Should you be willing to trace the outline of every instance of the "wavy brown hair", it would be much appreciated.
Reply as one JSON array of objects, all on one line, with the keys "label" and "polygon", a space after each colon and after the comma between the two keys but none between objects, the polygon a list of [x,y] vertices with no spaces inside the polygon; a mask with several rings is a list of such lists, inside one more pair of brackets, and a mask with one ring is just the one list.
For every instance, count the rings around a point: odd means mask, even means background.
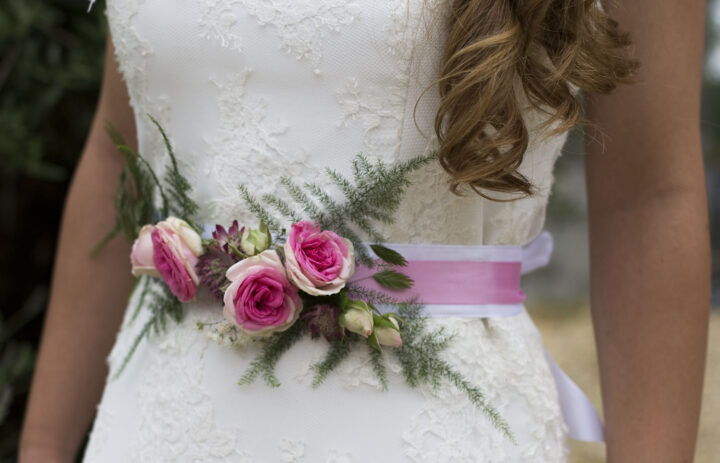
[{"label": "wavy brown hair", "polygon": [[486,192],[519,193],[513,199],[533,194],[533,187],[528,179],[518,171],[529,142],[528,130],[522,116],[522,93],[530,105],[548,115],[541,128],[550,128],[548,134],[560,133],[583,121],[581,104],[571,89],[571,84],[586,92],[609,93],[620,83],[630,82],[638,63],[624,55],[631,39],[603,9],[600,0],[453,0],[449,27],[438,84],[441,101],[434,126],[439,140],[439,162],[450,175],[450,190],[459,195],[459,186],[466,185],[485,198],[492,199]]}]

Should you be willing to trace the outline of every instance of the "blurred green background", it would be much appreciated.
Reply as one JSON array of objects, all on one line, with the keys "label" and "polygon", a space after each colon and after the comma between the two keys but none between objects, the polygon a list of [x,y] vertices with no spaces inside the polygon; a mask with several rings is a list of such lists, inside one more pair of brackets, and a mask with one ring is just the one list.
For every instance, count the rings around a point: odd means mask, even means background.
[{"label": "blurred green background", "polygon": [[[48,294],[58,226],[68,184],[85,139],[95,107],[101,77],[106,29],[101,4],[88,14],[86,0],[3,0],[0,4],[0,226],[0,319],[0,462],[15,461],[16,447]],[[587,232],[581,131],[573,133],[557,165],[555,185],[548,212],[547,227],[564,246],[557,248],[550,266],[527,277],[528,305],[556,359],[599,405],[600,401],[591,324],[588,315]],[[720,1],[709,0],[707,64],[703,100],[703,141],[706,160],[714,258],[720,251],[720,53],[717,36],[720,20]],[[720,321],[716,312],[713,322],[703,418],[697,462],[710,462],[720,454],[717,431],[720,427],[720,402],[709,391],[720,390]],[[603,462],[603,444],[577,444],[574,462]],[[713,259],[714,305],[720,304],[720,260]]]}]

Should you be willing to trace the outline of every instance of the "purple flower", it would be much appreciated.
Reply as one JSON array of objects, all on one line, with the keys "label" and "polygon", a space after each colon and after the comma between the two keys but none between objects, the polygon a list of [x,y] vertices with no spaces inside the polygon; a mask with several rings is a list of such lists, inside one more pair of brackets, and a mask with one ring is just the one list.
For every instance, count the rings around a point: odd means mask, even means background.
[{"label": "purple flower", "polygon": [[239,254],[241,238],[244,228],[240,228],[236,219],[228,229],[218,224],[212,234],[214,241],[207,245],[205,253],[198,258],[197,271],[201,285],[206,286],[209,290],[219,301],[223,300],[224,290],[230,283],[225,274],[229,267],[230,267],[242,258]]},{"label": "purple flower", "polygon": [[226,270],[239,260],[237,256],[227,253],[217,246],[208,246],[206,253],[200,256],[196,268],[198,276],[200,280],[200,284],[208,288],[211,294],[220,301],[222,301],[225,287],[230,283],[226,276]]},{"label": "purple flower", "polygon": [[222,225],[216,225],[216,229],[213,231],[212,235],[217,244],[224,252],[228,253],[232,252],[231,248],[237,250],[241,249],[241,238],[245,227],[240,228],[237,220],[234,220],[227,231]]},{"label": "purple flower", "polygon": [[329,304],[319,304],[308,310],[300,317],[305,323],[313,338],[323,337],[330,342],[337,341],[343,337],[343,330],[339,323],[339,309]]}]

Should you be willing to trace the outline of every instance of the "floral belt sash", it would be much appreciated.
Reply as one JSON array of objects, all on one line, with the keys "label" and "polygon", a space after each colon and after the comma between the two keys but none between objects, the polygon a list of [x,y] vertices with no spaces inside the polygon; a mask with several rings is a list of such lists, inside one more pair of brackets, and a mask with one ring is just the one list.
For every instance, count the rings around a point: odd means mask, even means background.
[{"label": "floral belt sash", "polygon": [[[457,388],[508,438],[516,442],[510,425],[486,399],[483,391],[440,355],[453,337],[442,328],[435,329],[426,322],[430,316],[499,317],[522,314],[525,295],[520,289],[520,275],[547,263],[552,249],[551,235],[543,233],[527,247],[386,244],[379,223],[392,224],[413,171],[437,160],[435,152],[391,163],[357,154],[350,167],[351,176],[327,168],[325,174],[334,185],[335,195],[318,183],[279,175],[277,193],[257,197],[244,184],[238,184],[238,200],[259,219],[258,230],[235,221],[229,226],[202,227],[193,221],[201,206],[193,201],[192,186],[180,171],[168,134],[150,115],[164,140],[169,161],[162,176],[109,125],[108,132],[126,160],[116,198],[116,224],[92,253],[96,253],[119,232],[134,242],[130,259],[140,290],[136,311],[145,306],[150,313],[114,377],[121,373],[144,337],[169,329],[167,320],[181,321],[200,287],[206,288],[218,301],[219,322],[233,337],[259,343],[259,352],[239,381],[240,386],[261,379],[270,387],[281,386],[274,370],[281,356],[306,334],[328,345],[325,357],[314,365],[313,387],[317,387],[355,349],[368,348],[374,373],[384,388],[388,388],[386,354],[397,357],[407,384],[413,388],[424,383],[436,389],[443,381]],[[587,398],[548,356],[571,437],[582,440],[602,440],[602,424]]]}]

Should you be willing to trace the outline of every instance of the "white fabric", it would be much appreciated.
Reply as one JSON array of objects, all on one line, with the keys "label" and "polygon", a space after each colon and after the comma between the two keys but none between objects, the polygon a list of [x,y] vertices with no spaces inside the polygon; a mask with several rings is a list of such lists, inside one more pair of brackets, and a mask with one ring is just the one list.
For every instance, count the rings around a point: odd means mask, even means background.
[{"label": "white fabric", "polygon": [[528,244],[522,248],[522,268],[521,272],[525,274],[549,264],[554,245],[553,235],[548,231],[544,230],[538,235]]},{"label": "white fabric", "polygon": [[[388,161],[408,158],[434,148],[432,124],[438,96],[431,90],[421,99],[413,121],[415,100],[436,77],[449,3],[440,0],[107,0],[107,14],[117,58],[135,110],[140,150],[160,172],[167,161],[161,138],[146,114],[154,115],[166,129],[176,151],[180,169],[193,185],[193,195],[201,207],[196,222],[229,225],[233,218],[254,227],[258,222],[241,201],[237,187],[241,182],[257,195],[277,191],[279,174],[329,185],[321,173],[326,166],[348,174],[350,159],[358,152]],[[304,338],[283,357],[277,370],[282,386],[273,390],[261,383],[243,387],[235,384],[257,352],[257,346],[230,346],[222,329],[199,331],[195,323],[221,320],[220,306],[203,295],[187,307],[185,321],[141,343],[123,375],[105,387],[85,456],[85,462],[400,462],[564,462],[567,457],[566,433],[553,380],[538,331],[524,310],[514,317],[490,319],[432,318],[430,324],[455,335],[444,357],[485,391],[488,399],[510,423],[520,445],[514,446],[460,393],[444,382],[437,392],[407,387],[391,354],[390,390],[382,391],[372,373],[367,350],[356,351],[318,388],[312,390],[310,365],[324,354],[326,343]],[[520,169],[539,190],[533,197],[513,202],[491,202],[474,195],[458,197],[446,191],[446,173],[435,163],[417,172],[402,202],[396,224],[383,228],[389,242],[479,245],[526,245],[542,230],[554,165],[566,134],[547,138],[535,129],[543,117],[530,109],[524,114],[531,131],[530,145]],[[146,306],[132,324],[129,317],[139,296],[135,293],[109,360],[111,371],[116,369],[148,315]]]}]

